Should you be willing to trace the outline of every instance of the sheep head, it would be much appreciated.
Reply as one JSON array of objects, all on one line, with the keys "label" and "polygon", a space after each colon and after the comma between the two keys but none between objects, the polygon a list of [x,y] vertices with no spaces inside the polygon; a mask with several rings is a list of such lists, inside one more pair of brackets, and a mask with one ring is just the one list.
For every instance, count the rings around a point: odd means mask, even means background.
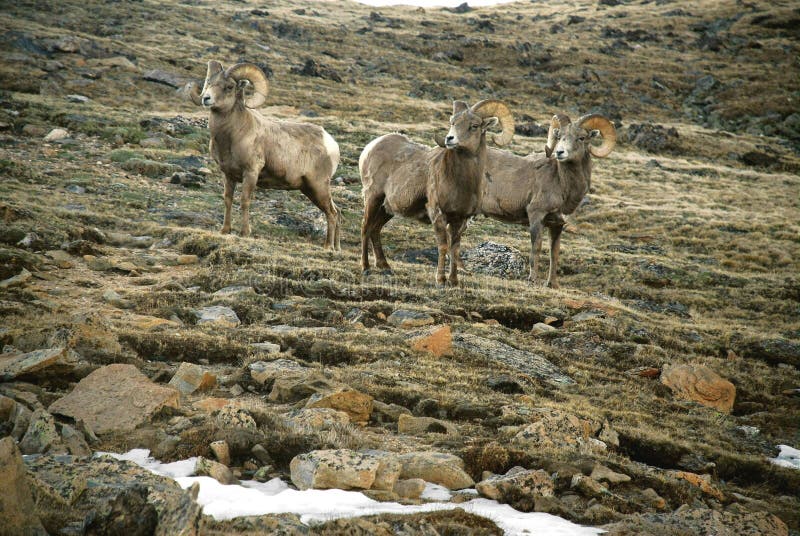
[{"label": "sheep head", "polygon": [[491,139],[497,146],[503,146],[509,143],[514,133],[514,122],[513,117],[508,107],[499,100],[482,100],[471,107],[463,101],[453,101],[453,113],[450,119],[450,130],[444,138],[435,137],[436,144],[451,150],[459,148],[473,153],[477,152],[483,137],[489,129],[499,125],[503,131],[498,135],[493,135]]},{"label": "sheep head", "polygon": [[[259,67],[253,64],[247,63],[236,64],[226,69],[218,62],[213,60],[208,62],[207,74],[202,91],[199,90],[197,84],[191,83],[187,85],[186,92],[195,104],[205,106],[220,111],[229,111],[235,104],[240,103],[249,108],[255,108],[260,106],[265,102],[268,91],[268,82],[266,77]],[[246,96],[247,89],[252,87],[252,95]]]},{"label": "sheep head", "polygon": [[[607,156],[614,148],[616,141],[616,132],[612,123],[602,115],[596,114],[583,115],[576,123],[572,123],[568,116],[561,114],[556,114],[551,120],[545,152],[548,158],[554,154],[557,161],[581,160],[587,152],[593,156],[602,158]],[[602,143],[598,145],[592,145],[591,140],[602,137]]]}]

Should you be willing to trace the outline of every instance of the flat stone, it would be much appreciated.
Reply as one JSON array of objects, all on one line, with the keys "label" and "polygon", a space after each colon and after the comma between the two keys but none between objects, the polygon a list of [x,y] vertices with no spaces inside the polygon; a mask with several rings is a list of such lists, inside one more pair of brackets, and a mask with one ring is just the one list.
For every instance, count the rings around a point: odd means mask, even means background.
[{"label": "flat stone", "polygon": [[67,96],[67,100],[74,103],[86,103],[90,101],[89,97],[83,95],[77,94],[68,94]]},{"label": "flat stone", "polygon": [[699,489],[704,493],[713,497],[722,502],[725,498],[723,493],[711,483],[711,479],[710,475],[701,475],[685,471],[668,471],[669,475],[688,482]]},{"label": "flat stone", "polygon": [[299,490],[314,489],[370,489],[375,480],[380,462],[376,457],[346,449],[318,450],[296,456],[290,463],[291,480]]},{"label": "flat stone", "polygon": [[155,69],[146,72],[143,76],[144,80],[158,83],[170,86],[176,89],[179,89],[184,87],[188,80],[184,77],[174,73],[168,72],[159,69]]},{"label": "flat stone", "polygon": [[35,373],[60,362],[71,361],[77,361],[77,356],[70,356],[70,351],[63,347],[47,348],[22,354],[0,355],[0,378],[4,381],[8,381],[23,375]]},{"label": "flat stone", "polygon": [[285,419],[287,425],[295,428],[321,430],[328,430],[338,425],[345,425],[350,423],[350,419],[347,413],[330,408],[323,408],[305,408],[298,410],[293,410],[286,414]]},{"label": "flat stone", "polygon": [[273,383],[271,392],[268,397],[270,401],[279,403],[296,402],[309,397],[320,392],[330,392],[337,388],[334,383],[320,375],[311,375],[305,373],[301,375],[296,374],[276,377]]},{"label": "flat stone", "polygon": [[[288,359],[278,359],[271,361],[258,361],[251,363],[248,367],[252,379],[258,383],[263,385],[269,381],[281,376],[294,375],[301,375],[310,372],[308,368],[303,366],[296,362]],[[258,343],[261,344],[272,344],[270,343]]]},{"label": "flat stone", "polygon": [[398,420],[398,433],[414,435],[421,435],[429,433],[436,433],[456,436],[460,435],[457,428],[453,423],[430,417],[417,417],[406,414],[400,414]]},{"label": "flat stone", "polygon": [[586,454],[600,453],[606,451],[606,445],[592,436],[599,430],[599,424],[578,417],[562,410],[554,408],[537,408],[531,411],[530,419],[534,421],[523,428],[515,435],[512,441],[517,445],[531,451],[538,451],[543,449],[568,450]]},{"label": "flat stone", "polygon": [[631,477],[625,474],[615,472],[609,468],[597,463],[591,473],[591,478],[599,482],[605,481],[614,484],[627,482],[631,480]]},{"label": "flat stone", "polygon": [[152,382],[133,365],[121,364],[112,364],[96,370],[81,380],[71,393],[55,401],[49,408],[49,412],[82,420],[97,434],[116,432],[129,432],[147,421],[163,407],[179,408],[179,391],[169,387],[160,386]]},{"label": "flat stone", "polygon": [[197,318],[197,324],[199,325],[212,323],[218,325],[229,327],[236,327],[242,323],[233,309],[225,306],[207,306],[193,312]]},{"label": "flat stone", "polygon": [[[255,295],[256,293],[255,289],[251,286],[247,285],[235,285],[222,288],[212,293],[212,296],[217,297],[229,297],[245,295]],[[260,344],[259,342],[254,344]]]},{"label": "flat stone", "polygon": [[404,479],[419,478],[423,480],[444,486],[451,490],[469,488],[474,485],[473,479],[463,470],[464,464],[463,460],[457,456],[445,453],[426,451],[419,451],[399,455],[398,458],[402,465],[401,472],[399,478]]},{"label": "flat stone", "polygon": [[198,457],[195,466],[195,475],[200,476],[208,476],[225,485],[238,484],[238,481],[229,468],[221,463],[202,457]]},{"label": "flat stone", "polygon": [[608,489],[593,478],[582,474],[575,474],[572,478],[570,485],[571,488],[576,490],[582,495],[588,498],[598,498],[609,493]]},{"label": "flat stone", "polygon": [[197,264],[199,261],[199,256],[192,254],[185,254],[177,256],[177,265],[186,265]]},{"label": "flat stone", "polygon": [[534,324],[531,330],[534,333],[545,333],[557,331],[557,330],[554,326],[544,323],[540,322]]},{"label": "flat stone", "polygon": [[426,482],[420,478],[412,478],[410,479],[397,480],[392,490],[395,494],[402,498],[413,499],[419,499],[426,487]]},{"label": "flat stone", "polygon": [[251,347],[260,352],[270,354],[279,353],[281,350],[281,346],[278,344],[270,342],[260,342],[256,343],[250,343]]},{"label": "flat stone", "polygon": [[493,475],[477,483],[475,487],[479,494],[490,499],[496,500],[502,503],[512,503],[525,496],[534,502],[536,497],[554,497],[554,484],[548,473],[542,470],[526,470],[519,467],[517,471],[513,469],[504,475]]},{"label": "flat stone", "polygon": [[0,510],[3,520],[3,533],[10,535],[46,536],[47,534],[36,514],[36,510],[31,492],[31,484],[28,479],[21,454],[14,441],[11,437],[0,438],[0,481],[3,489],[0,495]]},{"label": "flat stone", "polygon": [[22,286],[26,284],[30,280],[32,276],[31,272],[24,268],[23,267],[20,273],[4,280],[0,281],[0,289],[4,289]]},{"label": "flat stone", "polygon": [[83,433],[69,425],[65,424],[61,426],[61,439],[69,454],[78,457],[86,457],[91,456],[92,452],[85,438]]},{"label": "flat stone", "polygon": [[404,407],[396,404],[387,404],[373,399],[373,411],[371,416],[373,420],[384,423],[385,422],[398,422],[400,415],[411,415],[411,411]]},{"label": "flat stone", "polygon": [[697,364],[685,364],[674,366],[664,365],[660,379],[662,383],[668,387],[680,398],[693,401],[705,406],[714,408],[723,413],[730,413],[734,404],[736,390],[734,385],[717,374],[706,366]]},{"label": "flat stone", "polygon": [[180,391],[183,395],[187,395],[199,390],[207,390],[213,388],[217,383],[216,375],[206,370],[202,367],[196,364],[186,362],[182,362],[174,375],[168,384]]},{"label": "flat stone", "polygon": [[312,395],[305,406],[308,408],[330,408],[342,411],[348,414],[352,422],[357,423],[366,423],[369,419],[372,409],[372,397],[366,394],[347,387],[341,387],[334,390],[326,392],[319,392]]},{"label": "flat stone", "polygon": [[66,129],[60,128],[53,128],[44,138],[44,142],[52,142],[67,138],[69,137],[69,133]]},{"label": "flat stone", "polygon": [[433,324],[434,322],[434,318],[426,313],[406,310],[399,309],[401,310],[395,310],[387,319],[387,323],[394,326],[402,328],[413,328]]},{"label": "flat stone", "polygon": [[411,335],[409,342],[410,347],[415,350],[428,352],[438,357],[451,353],[452,347],[452,333],[449,325],[442,325],[433,327],[427,330]]}]

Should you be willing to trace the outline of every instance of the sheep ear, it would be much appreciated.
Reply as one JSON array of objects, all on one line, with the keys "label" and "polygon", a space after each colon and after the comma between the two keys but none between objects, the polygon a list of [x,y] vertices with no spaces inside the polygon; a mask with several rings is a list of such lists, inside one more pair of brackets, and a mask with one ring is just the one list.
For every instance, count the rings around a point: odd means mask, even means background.
[{"label": "sheep ear", "polygon": [[589,132],[589,138],[597,138],[601,136],[601,134],[599,130],[595,129]]},{"label": "sheep ear", "polygon": [[489,117],[484,119],[481,126],[482,132],[486,132],[489,129],[494,127],[499,124],[499,119],[496,117]]},{"label": "sheep ear", "polygon": [[458,114],[463,112],[469,108],[469,107],[467,103],[462,101],[454,101],[453,104],[453,116],[458,115]]},{"label": "sheep ear", "polygon": [[223,70],[221,63],[215,60],[209,60],[207,67],[207,79],[217,74]]},{"label": "sheep ear", "polygon": [[545,148],[545,154],[547,158],[550,158],[552,154],[553,150],[554,149],[546,145]]}]

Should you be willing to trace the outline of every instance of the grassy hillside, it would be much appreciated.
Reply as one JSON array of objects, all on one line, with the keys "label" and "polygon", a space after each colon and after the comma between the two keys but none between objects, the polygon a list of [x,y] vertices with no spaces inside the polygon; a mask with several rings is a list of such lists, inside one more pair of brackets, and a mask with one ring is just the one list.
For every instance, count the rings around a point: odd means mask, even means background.
[{"label": "grassy hillside", "polygon": [[[0,341],[23,352],[66,343],[93,365],[133,362],[153,380],[166,383],[181,361],[201,362],[253,389],[239,396],[259,412],[278,415],[290,408],[262,401],[268,390],[248,383],[246,364],[262,357],[248,343],[266,341],[281,343],[282,352],[386,403],[396,403],[423,415],[419,401],[434,399],[433,415],[456,423],[460,438],[440,434],[398,435],[395,423],[349,428],[341,437],[298,440],[297,452],[324,445],[447,450],[464,457],[473,476],[519,464],[531,468],[582,461],[570,451],[512,452],[498,468],[476,454],[491,441],[505,442],[510,426],[522,426],[532,408],[557,408],[596,422],[608,421],[619,434],[619,448],[596,457],[635,478],[622,494],[633,503],[638,489],[654,487],[672,511],[684,503],[768,510],[800,531],[800,473],[768,463],[779,443],[798,447],[800,416],[800,140],[798,40],[800,13],[794,2],[744,3],[724,0],[693,3],[572,0],[564,3],[525,1],[456,13],[446,9],[372,8],[349,2],[273,1],[20,2],[4,7],[0,28],[0,280],[30,269],[32,281],[2,291]],[[617,123],[620,142],[610,157],[595,163],[592,189],[562,240],[561,290],[545,289],[522,278],[482,275],[474,262],[460,289],[436,289],[431,261],[404,262],[435,243],[430,227],[396,218],[384,230],[384,244],[397,275],[362,279],[357,259],[361,206],[357,160],[362,147],[377,135],[397,130],[430,145],[435,132],[444,130],[452,99],[502,98],[514,111],[519,131],[510,149],[519,155],[543,151],[546,121],[554,113],[602,112]],[[206,115],[175,90],[186,81],[203,78],[208,60],[257,62],[270,76],[271,92],[262,114],[319,123],[335,137],[343,153],[333,197],[345,213],[341,254],[324,251],[317,211],[297,192],[259,191],[251,207],[254,237],[221,236],[221,174],[207,153]],[[423,310],[455,333],[496,340],[547,358],[576,382],[562,388],[460,348],[441,358],[408,348],[405,332],[385,322],[395,309]],[[737,387],[731,415],[682,400],[658,381],[630,371],[684,363],[705,364]],[[478,217],[465,233],[464,250],[489,240],[529,252],[526,229]],[[237,329],[196,325],[193,310],[212,303],[231,306],[243,322]],[[707,473],[726,498],[720,502],[662,476],[667,469]],[[69,390],[79,376],[36,381],[44,405]],[[578,521],[599,524],[653,509],[610,505],[610,515],[595,520],[579,511]],[[103,449],[148,446],[149,434],[103,439]],[[269,327],[280,324],[336,329],[313,336],[279,333]],[[522,392],[500,393],[486,380],[509,374]],[[252,285],[256,293],[214,298],[211,293],[230,285]],[[46,144],[42,138],[56,126],[69,130],[65,140]],[[169,183],[174,172],[193,172],[193,187]],[[532,325],[549,318],[556,331],[531,332]],[[149,81],[155,69],[167,74],[171,84]],[[198,255],[199,263],[179,264],[179,255]],[[67,250],[72,258],[59,260],[52,250]],[[102,296],[116,290],[123,304]],[[206,449],[201,429],[195,448]],[[155,328],[151,316],[169,321]]]}]

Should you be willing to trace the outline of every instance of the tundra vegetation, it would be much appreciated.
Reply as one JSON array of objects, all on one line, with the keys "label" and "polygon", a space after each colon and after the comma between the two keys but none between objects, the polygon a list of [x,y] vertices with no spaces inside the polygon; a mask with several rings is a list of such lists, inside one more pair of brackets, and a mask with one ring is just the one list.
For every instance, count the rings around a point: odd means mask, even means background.
[{"label": "tundra vegetation", "polygon": [[[28,435],[25,452],[51,452],[24,460],[34,511],[50,532],[84,526],[101,473],[117,491],[119,466],[82,457],[59,479],[53,467],[80,433],[94,451],[148,447],[164,462],[196,455],[213,458],[211,443],[227,440],[232,471],[250,479],[258,469],[287,479],[294,456],[325,448],[437,451],[458,455],[474,480],[519,466],[558,474],[551,498],[510,497],[519,508],[545,509],[585,524],[631,523],[628,533],[740,533],[760,511],[777,515],[795,535],[800,528],[799,471],[769,463],[780,444],[798,447],[800,367],[800,245],[797,5],[791,2],[638,3],[576,0],[568,5],[522,2],[458,13],[440,9],[374,8],[344,2],[175,2],[87,3],[65,0],[6,3],[0,23],[0,300],[2,359],[0,433],[24,440],[26,418],[59,436]],[[361,281],[359,238],[363,209],[357,157],[370,140],[393,131],[425,145],[449,117],[452,100],[500,99],[515,113],[516,135],[507,149],[518,155],[541,154],[552,115],[602,114],[616,125],[617,145],[607,158],[595,162],[590,189],[567,229],[573,231],[559,261],[560,290],[528,284],[526,267],[504,278],[474,272],[456,289],[438,290],[430,279],[437,254],[430,227],[396,217],[381,233],[397,274]],[[221,234],[223,175],[208,153],[208,114],[175,92],[189,80],[204,81],[208,60],[256,64],[272,81],[265,117],[318,124],[336,139],[342,156],[330,191],[342,214],[342,252],[321,248],[326,222],[299,191],[262,190],[251,202],[253,238]],[[175,398],[132,431],[97,433],[97,441],[78,423],[47,411],[99,367],[134,367],[153,386],[165,389],[185,361],[217,376],[212,388]],[[366,426],[340,421],[324,430],[299,426],[293,411],[326,382],[348,386],[375,399]],[[519,227],[478,216],[463,235],[463,253],[490,241],[527,254],[531,241]],[[204,524],[218,533],[291,523],[291,515]],[[692,378],[715,379],[706,369],[721,377],[714,408],[689,400]],[[408,521],[457,535],[474,520],[442,513]],[[604,491],[589,480],[597,463],[631,479],[603,484]],[[360,521],[372,533],[404,525],[390,515]],[[279,382],[261,362],[296,371]],[[19,354],[44,366],[21,375]],[[431,321],[445,345],[422,340]],[[139,488],[115,503],[120,506],[143,499]],[[597,440],[608,445],[605,451],[575,449]],[[237,409],[214,409],[232,400]]]}]

